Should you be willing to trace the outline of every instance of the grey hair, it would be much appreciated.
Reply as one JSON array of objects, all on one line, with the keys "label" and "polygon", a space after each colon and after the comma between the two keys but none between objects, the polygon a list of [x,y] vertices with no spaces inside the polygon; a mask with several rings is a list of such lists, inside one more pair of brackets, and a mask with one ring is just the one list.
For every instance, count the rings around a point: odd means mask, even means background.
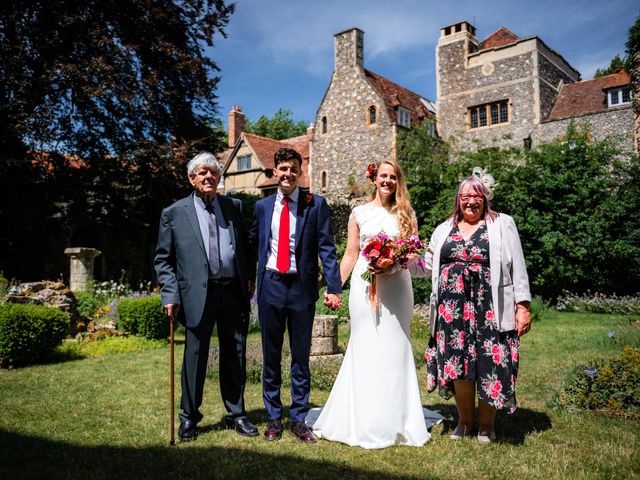
[{"label": "grey hair", "polygon": [[187,170],[189,176],[193,175],[195,171],[198,166],[205,166],[213,168],[214,171],[219,174],[221,173],[221,165],[213,154],[209,152],[200,152],[189,161],[187,165]]}]

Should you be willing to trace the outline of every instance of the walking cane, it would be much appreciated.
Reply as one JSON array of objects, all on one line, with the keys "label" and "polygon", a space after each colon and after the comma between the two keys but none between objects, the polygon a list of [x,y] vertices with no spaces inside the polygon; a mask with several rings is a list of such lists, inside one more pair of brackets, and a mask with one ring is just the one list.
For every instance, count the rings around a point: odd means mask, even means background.
[{"label": "walking cane", "polygon": [[175,424],[174,401],[174,314],[172,309],[170,317],[170,386],[170,446],[174,446],[175,444],[174,436],[175,432]]}]

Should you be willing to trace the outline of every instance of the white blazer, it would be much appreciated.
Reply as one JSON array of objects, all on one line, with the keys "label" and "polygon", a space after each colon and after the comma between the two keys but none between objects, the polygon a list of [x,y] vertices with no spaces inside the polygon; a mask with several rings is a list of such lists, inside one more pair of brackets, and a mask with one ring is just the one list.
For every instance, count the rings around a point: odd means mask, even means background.
[{"label": "white blazer", "polygon": [[[512,218],[508,215],[500,213],[494,220],[487,219],[487,228],[489,239],[491,282],[491,293],[499,330],[503,332],[515,329],[515,310],[518,303],[531,300],[528,277],[521,245],[516,225]],[[431,335],[435,336],[438,300],[438,284],[440,272],[440,251],[453,226],[453,219],[449,219],[437,227],[433,233],[429,245],[429,249],[425,257],[425,270],[432,272],[432,292],[430,300],[430,319]]]}]

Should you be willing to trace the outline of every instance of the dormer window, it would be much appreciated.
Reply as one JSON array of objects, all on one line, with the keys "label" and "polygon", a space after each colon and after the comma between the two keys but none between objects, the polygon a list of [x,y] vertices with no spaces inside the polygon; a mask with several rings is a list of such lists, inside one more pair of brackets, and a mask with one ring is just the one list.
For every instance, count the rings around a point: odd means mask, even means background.
[{"label": "dormer window", "polygon": [[630,85],[625,87],[615,88],[608,90],[607,94],[608,102],[608,107],[613,107],[631,103],[632,95]]},{"label": "dormer window", "polygon": [[398,107],[397,115],[398,117],[398,124],[403,126],[407,128],[411,128],[411,120],[410,113],[407,109],[400,107]]},{"label": "dormer window", "polygon": [[367,119],[366,123],[368,126],[375,125],[377,122],[377,109],[375,105],[372,105],[368,107],[367,112]]}]

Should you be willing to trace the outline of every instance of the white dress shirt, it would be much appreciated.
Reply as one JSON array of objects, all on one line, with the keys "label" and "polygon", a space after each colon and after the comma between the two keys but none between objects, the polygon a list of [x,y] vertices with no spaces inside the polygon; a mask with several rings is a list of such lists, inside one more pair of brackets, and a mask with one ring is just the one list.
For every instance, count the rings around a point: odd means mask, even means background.
[{"label": "white dress shirt", "polygon": [[[284,204],[282,192],[278,188],[271,223],[271,246],[267,262],[267,269],[277,271],[276,262],[277,261],[279,228],[281,214]],[[296,215],[298,207],[298,202],[300,191],[298,187],[288,196],[289,222],[289,250],[290,266],[286,273],[297,273],[294,249],[295,247]]]}]

